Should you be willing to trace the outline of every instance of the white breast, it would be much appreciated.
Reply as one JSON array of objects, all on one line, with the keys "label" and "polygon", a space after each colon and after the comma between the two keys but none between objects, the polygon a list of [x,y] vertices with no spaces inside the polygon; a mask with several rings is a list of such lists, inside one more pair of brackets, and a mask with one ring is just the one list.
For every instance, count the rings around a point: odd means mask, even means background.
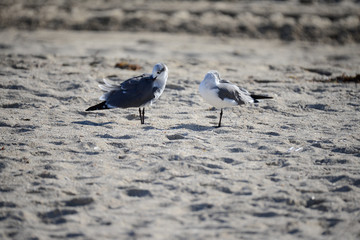
[{"label": "white breast", "polygon": [[200,96],[201,95],[206,102],[213,106],[217,108],[222,108],[229,107],[233,106],[238,105],[236,101],[231,99],[225,98],[222,100],[218,95],[218,91],[219,91],[216,86],[211,87],[207,86],[206,82],[202,81],[199,87]]}]

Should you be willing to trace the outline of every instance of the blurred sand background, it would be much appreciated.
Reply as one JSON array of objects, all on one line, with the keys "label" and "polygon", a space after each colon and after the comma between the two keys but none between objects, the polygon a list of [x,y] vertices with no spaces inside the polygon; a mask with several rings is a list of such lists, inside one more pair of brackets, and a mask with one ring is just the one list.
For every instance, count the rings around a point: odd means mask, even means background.
[{"label": "blurred sand background", "polygon": [[[49,1],[1,0],[0,8],[0,239],[360,239],[360,93],[358,84],[360,76],[360,2],[355,0],[211,1],[74,1]],[[165,62],[169,68],[169,79],[163,95],[146,113],[145,125],[140,124],[137,108],[88,113],[83,110],[97,102],[102,92],[97,86],[103,77],[111,76],[115,83],[150,71],[156,62]],[[203,101],[198,93],[198,86],[208,70],[217,69],[223,77],[252,92],[270,95],[275,98],[259,104],[224,110],[223,127],[215,128],[220,112]],[[115,67],[117,63],[129,63],[141,68],[134,71]]]}]

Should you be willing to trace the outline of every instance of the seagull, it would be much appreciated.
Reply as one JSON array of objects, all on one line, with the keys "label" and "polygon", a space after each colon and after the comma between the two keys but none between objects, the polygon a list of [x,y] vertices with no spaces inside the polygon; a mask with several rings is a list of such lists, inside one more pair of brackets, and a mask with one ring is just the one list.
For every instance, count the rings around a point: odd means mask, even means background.
[{"label": "seagull", "polygon": [[214,70],[207,73],[202,81],[199,86],[199,90],[200,94],[204,100],[213,106],[221,109],[219,122],[217,127],[221,127],[221,123],[223,112],[223,108],[246,104],[249,103],[255,103],[259,102],[258,99],[271,99],[272,97],[267,96],[250,94],[246,89],[240,88],[234,84],[230,82],[225,80],[221,80],[220,76],[218,72]]},{"label": "seagull", "polygon": [[166,65],[162,63],[158,63],[153,67],[152,74],[145,74],[131,78],[123,82],[119,85],[114,85],[108,82],[108,80],[104,78],[104,85],[99,85],[99,88],[106,92],[99,98],[102,102],[87,109],[84,111],[90,111],[117,108],[125,108],[138,107],[139,111],[141,124],[144,124],[145,116],[145,107],[151,106],[153,102],[159,98],[163,92],[165,88],[168,75],[168,69]]}]

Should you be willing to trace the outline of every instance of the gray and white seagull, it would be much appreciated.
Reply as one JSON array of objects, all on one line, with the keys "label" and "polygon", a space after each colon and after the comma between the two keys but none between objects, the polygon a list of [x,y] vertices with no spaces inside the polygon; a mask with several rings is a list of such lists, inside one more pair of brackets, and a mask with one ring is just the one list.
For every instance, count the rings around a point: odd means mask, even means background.
[{"label": "gray and white seagull", "polygon": [[225,80],[221,80],[220,76],[218,72],[214,70],[207,72],[204,78],[199,87],[199,91],[204,100],[213,106],[221,109],[219,122],[217,127],[220,127],[223,113],[223,108],[246,104],[249,103],[255,103],[259,102],[258,99],[271,99],[272,97],[267,96],[250,94],[246,89],[240,88],[234,84],[230,82]]},{"label": "gray and white seagull", "polygon": [[158,99],[163,92],[165,88],[168,76],[168,69],[166,65],[162,63],[158,63],[153,67],[152,74],[143,74],[143,75],[131,78],[123,82],[119,85],[114,85],[108,82],[107,79],[103,79],[105,85],[99,85],[100,89],[106,92],[99,99],[104,101],[85,110],[85,111],[89,111],[109,109],[116,108],[125,108],[138,107],[140,116],[141,124],[144,124],[145,114],[145,107],[151,106],[154,101]]}]

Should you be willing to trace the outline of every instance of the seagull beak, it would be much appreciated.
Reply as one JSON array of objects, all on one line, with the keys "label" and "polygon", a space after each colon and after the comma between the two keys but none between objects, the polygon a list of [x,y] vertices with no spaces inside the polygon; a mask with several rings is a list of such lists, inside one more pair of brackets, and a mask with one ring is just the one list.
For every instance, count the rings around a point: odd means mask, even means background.
[{"label": "seagull beak", "polygon": [[152,77],[154,82],[160,74],[165,71],[165,68],[164,68],[157,72],[158,75],[154,77],[153,75]]}]

